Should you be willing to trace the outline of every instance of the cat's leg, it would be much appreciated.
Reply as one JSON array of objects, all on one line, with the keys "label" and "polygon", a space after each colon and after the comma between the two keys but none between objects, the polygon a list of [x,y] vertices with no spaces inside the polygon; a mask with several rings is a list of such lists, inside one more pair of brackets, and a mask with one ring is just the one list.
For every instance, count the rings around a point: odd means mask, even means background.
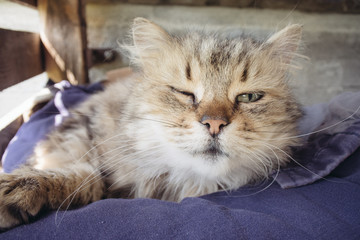
[{"label": "cat's leg", "polygon": [[104,184],[100,175],[89,163],[79,163],[79,164],[55,170],[38,170],[34,168],[24,167],[16,170],[10,174],[0,174],[0,230],[4,230],[29,221],[30,218],[37,215],[41,210],[64,209],[82,206],[94,201],[100,200],[103,196]]},{"label": "cat's leg", "polygon": [[[104,145],[107,139],[101,131],[105,126],[97,126],[98,122],[90,118],[87,113],[91,112],[91,101],[90,104],[85,105],[76,111],[42,141],[38,143],[34,150],[33,155],[28,159],[27,163],[29,167],[22,167],[9,174],[0,174],[0,229],[9,228],[28,221],[32,216],[36,216],[42,210],[49,210],[66,209],[69,207],[78,207],[103,198],[104,192],[104,180],[101,175],[99,168],[101,164],[101,149],[106,152]],[[106,128],[112,125],[107,123]]]}]

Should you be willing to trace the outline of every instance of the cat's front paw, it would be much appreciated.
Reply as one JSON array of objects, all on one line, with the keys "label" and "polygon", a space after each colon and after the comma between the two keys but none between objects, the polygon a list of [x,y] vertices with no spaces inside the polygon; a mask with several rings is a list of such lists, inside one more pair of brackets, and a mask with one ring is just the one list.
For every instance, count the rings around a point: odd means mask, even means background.
[{"label": "cat's front paw", "polygon": [[29,218],[37,215],[41,209],[45,206],[47,197],[46,196],[46,190],[38,177],[34,176],[27,176],[15,174],[0,174],[0,231],[3,231],[29,221]]}]

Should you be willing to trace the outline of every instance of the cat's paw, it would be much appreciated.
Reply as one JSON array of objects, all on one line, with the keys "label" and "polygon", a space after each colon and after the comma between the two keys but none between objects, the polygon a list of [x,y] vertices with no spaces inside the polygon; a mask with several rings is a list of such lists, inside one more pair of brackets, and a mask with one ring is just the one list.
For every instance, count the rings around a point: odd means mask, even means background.
[{"label": "cat's paw", "polygon": [[45,206],[47,197],[46,194],[46,190],[41,182],[42,179],[36,176],[26,176],[18,174],[0,174],[0,231],[8,229],[29,221],[29,218],[37,215],[41,209]]}]

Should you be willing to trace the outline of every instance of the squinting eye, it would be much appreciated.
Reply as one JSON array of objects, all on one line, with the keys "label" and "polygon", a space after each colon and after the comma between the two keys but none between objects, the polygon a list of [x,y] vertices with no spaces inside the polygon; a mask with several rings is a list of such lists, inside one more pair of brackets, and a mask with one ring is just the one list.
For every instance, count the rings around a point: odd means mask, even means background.
[{"label": "squinting eye", "polygon": [[173,87],[171,87],[171,90],[177,93],[179,93],[185,96],[190,97],[191,97],[191,98],[194,103],[195,99],[195,95],[192,93],[184,91],[179,90]]},{"label": "squinting eye", "polygon": [[239,102],[244,103],[248,103],[257,101],[261,99],[264,95],[263,93],[243,93],[245,94],[241,94],[236,97],[236,102],[241,103]]}]

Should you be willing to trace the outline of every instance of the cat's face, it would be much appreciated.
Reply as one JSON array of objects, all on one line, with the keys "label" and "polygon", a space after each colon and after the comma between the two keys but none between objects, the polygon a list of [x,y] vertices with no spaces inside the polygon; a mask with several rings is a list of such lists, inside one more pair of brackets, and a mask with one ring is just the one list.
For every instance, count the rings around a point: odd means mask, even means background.
[{"label": "cat's face", "polygon": [[217,178],[232,172],[245,172],[250,175],[265,175],[286,161],[286,155],[292,145],[296,144],[296,138],[288,138],[296,134],[296,121],[301,115],[298,105],[293,99],[285,82],[291,55],[296,50],[301,31],[300,26],[291,26],[278,33],[264,43],[258,43],[248,39],[227,39],[195,32],[180,38],[172,37],[159,27],[141,18],[134,26],[134,39],[137,61],[142,69],[144,78],[136,92],[137,97],[142,99],[143,104],[138,113],[147,118],[159,120],[151,124],[157,135],[154,139],[160,139],[174,160],[169,165],[187,168],[199,173]]}]

